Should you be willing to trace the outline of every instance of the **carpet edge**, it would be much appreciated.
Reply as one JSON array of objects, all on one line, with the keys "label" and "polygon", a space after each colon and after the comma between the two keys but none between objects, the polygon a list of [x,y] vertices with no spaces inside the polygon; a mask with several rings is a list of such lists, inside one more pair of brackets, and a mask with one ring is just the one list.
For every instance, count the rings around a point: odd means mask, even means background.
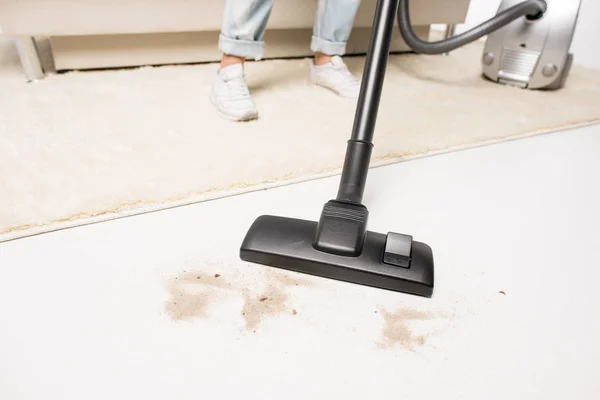
[{"label": "carpet edge", "polygon": [[[206,196],[206,192],[193,194],[175,201],[166,201],[150,206],[136,208],[112,213],[109,210],[106,214],[60,222],[52,221],[38,225],[30,226],[21,230],[17,229],[0,235],[0,243],[62,230],[146,214],[220,199],[244,194],[286,186],[340,175],[341,167],[329,172],[309,175],[298,178],[272,182],[264,184],[250,185],[246,187],[232,190],[215,191],[212,195]],[[599,124],[600,119],[596,118],[591,120],[568,124],[557,127],[517,134],[470,143],[409,155],[402,155],[380,156],[371,162],[370,168],[377,168],[393,164],[444,154],[457,152],[507,142],[553,133]]]}]

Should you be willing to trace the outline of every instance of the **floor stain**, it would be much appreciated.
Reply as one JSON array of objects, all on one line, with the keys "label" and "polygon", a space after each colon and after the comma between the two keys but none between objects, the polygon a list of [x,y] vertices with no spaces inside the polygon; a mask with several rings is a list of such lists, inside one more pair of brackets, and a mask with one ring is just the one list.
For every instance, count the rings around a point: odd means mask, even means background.
[{"label": "floor stain", "polygon": [[383,339],[379,346],[385,348],[390,348],[398,345],[411,351],[418,347],[422,346],[427,342],[428,334],[420,335],[414,333],[410,326],[411,321],[420,321],[429,320],[436,317],[433,313],[404,308],[398,309],[394,313],[380,307],[379,312],[384,321],[384,325],[382,333]]},{"label": "floor stain", "polygon": [[[297,316],[298,312],[290,303],[291,289],[301,286],[306,287],[313,286],[314,282],[310,277],[298,276],[286,271],[265,270],[265,287],[261,290],[249,288],[241,283],[230,280],[220,274],[200,271],[184,271],[172,280],[168,288],[170,297],[165,304],[165,311],[174,321],[185,321],[209,317],[210,307],[223,296],[239,296],[243,301],[240,314],[244,322],[243,330],[254,334],[264,321],[283,315]],[[438,313],[407,308],[400,308],[393,312],[379,306],[374,312],[383,319],[381,339],[377,344],[380,348],[387,349],[399,346],[411,351],[426,344],[429,337],[435,335],[434,331],[416,333],[413,324],[424,321],[451,318]]]},{"label": "floor stain", "polygon": [[174,278],[169,287],[170,299],[166,301],[165,308],[166,312],[170,315],[173,320],[188,320],[207,316],[207,309],[215,298],[218,290],[230,290],[231,286],[225,281],[220,279],[215,275],[209,275],[202,272],[184,271],[183,273]]},{"label": "floor stain", "polygon": [[313,281],[309,279],[299,276],[295,276],[288,273],[280,272],[275,272],[271,271],[269,274],[269,277],[272,282],[278,282],[286,286],[313,286]]},{"label": "floor stain", "polygon": [[[245,327],[247,331],[254,332],[264,319],[275,317],[279,315],[287,313],[290,309],[288,305],[289,296],[286,290],[290,287],[301,286],[310,286],[312,283],[308,280],[283,273],[275,272],[269,272],[267,275],[267,284],[264,292],[258,295],[248,290],[243,291],[244,304],[242,310],[242,315],[245,320]],[[296,315],[296,309],[291,310],[292,315]]]},{"label": "floor stain", "polygon": [[193,318],[206,316],[206,309],[209,303],[209,299],[205,293],[191,293],[187,292],[181,287],[173,285],[170,290],[171,295],[171,299],[168,300],[165,307],[166,311],[170,314],[172,319],[177,321],[186,320]]},{"label": "floor stain", "polygon": [[288,289],[299,286],[312,286],[312,281],[301,277],[294,277],[291,273],[267,270],[266,275],[266,284],[264,290],[260,291],[253,290],[242,285],[228,280],[220,274],[211,274],[201,271],[184,271],[172,280],[168,288],[170,297],[165,304],[165,310],[172,319],[178,321],[187,321],[195,319],[208,317],[210,308],[221,294],[242,296],[243,302],[241,313],[245,323],[244,330],[254,332],[265,319],[272,318],[285,314],[297,315],[297,311],[288,305],[289,296]]}]

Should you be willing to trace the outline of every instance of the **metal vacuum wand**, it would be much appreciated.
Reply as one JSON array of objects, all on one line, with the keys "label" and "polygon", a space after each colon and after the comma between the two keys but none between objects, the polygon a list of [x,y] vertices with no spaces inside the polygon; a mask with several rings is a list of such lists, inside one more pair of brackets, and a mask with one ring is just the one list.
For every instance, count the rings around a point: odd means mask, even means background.
[{"label": "metal vacuum wand", "polygon": [[369,50],[366,60],[351,138],[348,143],[337,199],[337,201],[361,204],[367,177],[373,145],[372,143],[389,54],[397,9],[399,4],[399,0],[380,0],[377,5],[375,15]]}]

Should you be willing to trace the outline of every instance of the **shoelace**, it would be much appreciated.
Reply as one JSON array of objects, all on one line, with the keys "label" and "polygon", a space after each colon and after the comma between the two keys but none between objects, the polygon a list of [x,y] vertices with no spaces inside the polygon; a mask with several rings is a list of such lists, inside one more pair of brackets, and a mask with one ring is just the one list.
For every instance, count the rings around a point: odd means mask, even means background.
[{"label": "shoelace", "polygon": [[341,72],[341,73],[347,80],[350,85],[354,86],[358,86],[360,85],[360,81],[349,71],[347,67],[343,66],[341,66],[336,69]]},{"label": "shoelace", "polygon": [[247,86],[242,78],[237,78],[227,82],[226,86],[231,98],[241,99],[248,98],[250,94]]}]

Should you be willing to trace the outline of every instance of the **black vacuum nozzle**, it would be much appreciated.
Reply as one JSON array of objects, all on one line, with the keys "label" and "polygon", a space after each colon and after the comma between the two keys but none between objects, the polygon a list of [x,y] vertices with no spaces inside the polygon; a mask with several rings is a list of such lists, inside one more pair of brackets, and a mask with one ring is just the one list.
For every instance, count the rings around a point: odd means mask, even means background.
[{"label": "black vacuum nozzle", "polygon": [[[249,230],[240,248],[240,257],[246,261],[327,278],[428,297],[432,295],[434,284],[434,271],[432,250],[428,245],[414,241],[410,236],[391,233],[386,235],[365,230],[364,240],[361,244],[362,249],[359,255],[351,256],[334,254],[316,249],[315,244],[318,234],[318,222],[267,215],[257,218]],[[345,217],[338,217],[339,226],[344,226]],[[333,217],[331,223],[336,224]]]},{"label": "black vacuum nozzle", "polygon": [[355,257],[361,254],[367,230],[368,211],[366,207],[362,205],[353,204],[332,200],[325,204],[316,231],[314,242],[315,249],[325,252],[337,255]]}]

